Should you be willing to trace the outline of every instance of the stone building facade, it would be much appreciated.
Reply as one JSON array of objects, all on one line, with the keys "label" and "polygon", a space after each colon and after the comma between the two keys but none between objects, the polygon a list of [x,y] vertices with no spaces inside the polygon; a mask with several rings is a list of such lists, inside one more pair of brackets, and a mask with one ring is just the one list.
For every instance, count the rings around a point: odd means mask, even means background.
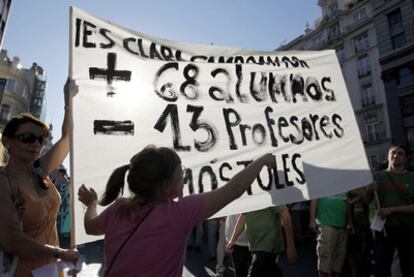
[{"label": "stone building facade", "polygon": [[391,144],[391,129],[384,84],[381,77],[381,68],[376,26],[376,13],[373,3],[376,1],[364,0],[319,0],[318,4],[322,10],[322,17],[315,22],[314,28],[307,27],[304,34],[278,48],[277,50],[310,50],[335,49],[340,63],[351,101],[369,162],[372,168],[378,167],[382,161],[386,161],[388,148]]},{"label": "stone building facade", "polygon": [[0,131],[4,128],[5,123],[12,117],[23,112],[30,112],[34,115],[44,120],[42,110],[43,112],[44,107],[46,84],[46,79],[42,67],[41,67],[35,63],[32,64],[31,68],[27,69],[22,68],[18,56],[11,59],[7,56],[7,50],[1,50],[0,55]]},{"label": "stone building facade", "polygon": [[[414,154],[414,0],[389,0],[387,1],[373,1],[373,9],[376,28],[376,34],[378,39],[379,59],[382,71],[381,70],[382,79],[384,83],[388,109],[390,117],[391,135],[393,142],[406,144],[409,148],[412,158]],[[414,165],[413,159],[411,159],[411,166]]]}]

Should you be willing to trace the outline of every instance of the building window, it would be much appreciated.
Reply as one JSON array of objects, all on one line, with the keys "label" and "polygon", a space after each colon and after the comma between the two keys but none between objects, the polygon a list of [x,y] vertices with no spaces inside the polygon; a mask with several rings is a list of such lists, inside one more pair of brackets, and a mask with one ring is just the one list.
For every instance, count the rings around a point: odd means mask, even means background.
[{"label": "building window", "polygon": [[43,82],[38,81],[36,84],[36,89],[39,90],[45,90],[46,86],[46,84],[47,83]]},{"label": "building window", "polygon": [[2,98],[4,94],[5,86],[6,88],[7,79],[1,78],[0,79],[0,104],[2,99]]},{"label": "building window", "polygon": [[370,65],[368,55],[364,55],[360,57],[359,56],[358,63],[358,74],[360,77],[365,76],[369,74],[370,74]]},{"label": "building window", "polygon": [[10,106],[6,104],[2,104],[0,110],[0,122],[4,123],[8,121],[10,116]]},{"label": "building window", "polygon": [[338,5],[336,1],[328,7],[329,16],[336,16],[337,14],[338,9]]},{"label": "building window", "polygon": [[408,96],[402,97],[400,101],[401,108],[401,112],[404,117],[406,116],[410,116],[414,114],[414,95],[410,95]]},{"label": "building window", "polygon": [[36,106],[41,107],[43,103],[42,99],[39,99],[37,98],[33,100],[33,104]]},{"label": "building window", "polygon": [[380,158],[378,154],[370,154],[372,155],[368,155],[368,159],[371,169],[374,170],[378,169],[378,168],[380,164]]},{"label": "building window", "polygon": [[328,35],[329,39],[332,38],[338,37],[339,36],[341,32],[340,30],[340,26],[339,22],[329,28]]},{"label": "building window", "polygon": [[402,26],[402,18],[400,9],[399,8],[393,11],[388,14],[388,21],[389,27],[391,31],[397,28],[401,28]]},{"label": "building window", "polygon": [[16,83],[15,80],[11,79],[9,79],[8,78],[7,83],[6,89],[10,92],[15,92],[16,87]]},{"label": "building window", "polygon": [[410,85],[414,83],[414,72],[408,67],[403,67],[399,69],[398,74],[398,85],[401,86],[406,86]]},{"label": "building window", "polygon": [[361,52],[361,51],[369,48],[369,43],[368,36],[367,32],[365,32],[360,35],[354,38],[355,52],[356,53]]},{"label": "building window", "polygon": [[377,139],[377,124],[376,122],[374,123],[368,123],[367,126],[367,142],[375,142]]},{"label": "building window", "polygon": [[361,103],[363,107],[375,104],[375,94],[373,88],[371,84],[370,84],[363,87],[362,88],[362,92]]},{"label": "building window", "polygon": [[342,45],[340,46],[336,49],[336,51],[337,57],[340,62],[344,61],[345,59],[345,55],[344,46]]},{"label": "building window", "polygon": [[4,20],[1,20],[0,30],[0,34],[3,34],[5,29],[5,24],[6,24]]},{"label": "building window", "polygon": [[322,34],[320,34],[315,37],[311,39],[311,47],[314,48],[315,48],[319,46],[323,43],[323,39]]},{"label": "building window", "polygon": [[28,100],[28,96],[27,89],[25,86],[22,91],[22,97]]},{"label": "building window", "polygon": [[407,41],[406,40],[405,33],[403,32],[401,33],[400,33],[391,37],[393,49],[397,49],[402,47],[406,45]]},{"label": "building window", "polygon": [[365,141],[368,143],[374,143],[384,138],[385,136],[383,128],[383,126],[378,120],[376,116],[371,116],[373,117],[366,118],[366,134]]},{"label": "building window", "polygon": [[409,145],[407,145],[410,151],[410,152],[414,152],[414,127],[410,127],[406,129],[407,143]]},{"label": "building window", "polygon": [[353,21],[353,23],[355,23],[359,21],[365,17],[367,16],[365,7],[361,9],[352,15]]},{"label": "building window", "polygon": [[388,20],[389,30],[391,36],[392,44],[393,49],[397,49],[402,47],[406,45],[407,43],[403,25],[403,22],[400,9],[399,8],[386,15],[388,16]]}]

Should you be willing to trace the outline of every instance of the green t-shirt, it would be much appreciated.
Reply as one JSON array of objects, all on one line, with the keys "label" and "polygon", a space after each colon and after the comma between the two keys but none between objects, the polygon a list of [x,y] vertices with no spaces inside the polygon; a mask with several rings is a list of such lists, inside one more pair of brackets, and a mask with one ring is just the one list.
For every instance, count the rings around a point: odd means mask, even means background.
[{"label": "green t-shirt", "polygon": [[[373,177],[378,185],[377,191],[380,204],[382,208],[409,205],[414,204],[414,172],[394,173],[386,170],[373,173]],[[397,226],[414,226],[414,215],[406,214],[392,214],[387,216],[386,221],[386,225]],[[376,209],[375,197],[371,206]]]},{"label": "green t-shirt", "polygon": [[325,225],[343,229],[345,229],[348,223],[347,216],[348,209],[345,201],[346,197],[345,193],[341,193],[343,194],[338,194],[333,196],[325,197],[318,199],[317,212],[316,223],[319,225]]},{"label": "green t-shirt", "polygon": [[245,214],[246,218],[246,231],[251,251],[261,251],[273,253],[280,253],[285,249],[284,244],[283,232],[281,227],[281,223],[280,212],[287,208],[285,205],[280,205],[282,206],[271,207],[256,211],[247,213]]}]

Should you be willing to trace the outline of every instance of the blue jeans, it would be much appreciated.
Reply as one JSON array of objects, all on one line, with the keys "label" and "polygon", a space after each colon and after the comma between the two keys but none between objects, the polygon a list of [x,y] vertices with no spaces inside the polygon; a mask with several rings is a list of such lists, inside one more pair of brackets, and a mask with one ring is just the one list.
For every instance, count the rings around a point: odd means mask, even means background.
[{"label": "blue jeans", "polygon": [[193,228],[193,229],[189,234],[187,240],[187,245],[189,246],[193,246],[200,247],[202,243],[203,233],[203,223],[200,223],[200,224]]},{"label": "blue jeans", "polygon": [[207,220],[208,232],[208,249],[209,257],[216,257],[217,245],[217,240],[218,228],[219,222],[218,224],[218,219],[209,219],[211,220]]}]

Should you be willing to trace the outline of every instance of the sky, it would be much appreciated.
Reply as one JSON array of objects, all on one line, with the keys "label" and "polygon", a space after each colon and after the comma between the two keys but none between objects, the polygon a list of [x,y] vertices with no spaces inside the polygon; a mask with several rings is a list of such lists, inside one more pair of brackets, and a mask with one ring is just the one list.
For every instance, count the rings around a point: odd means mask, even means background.
[{"label": "sky", "polygon": [[321,16],[321,10],[316,1],[308,0],[191,0],[80,0],[76,1],[62,0],[14,0],[12,6],[2,48],[7,50],[9,57],[18,56],[24,68],[29,68],[34,61],[45,70],[47,80],[46,103],[46,121],[54,126],[53,135],[55,141],[60,135],[60,130],[63,117],[63,86],[68,74],[69,16],[69,7],[74,6],[124,27],[150,35],[176,41],[193,43],[210,44],[271,51],[278,47],[284,42],[289,42],[303,33],[307,22],[311,25]]}]

